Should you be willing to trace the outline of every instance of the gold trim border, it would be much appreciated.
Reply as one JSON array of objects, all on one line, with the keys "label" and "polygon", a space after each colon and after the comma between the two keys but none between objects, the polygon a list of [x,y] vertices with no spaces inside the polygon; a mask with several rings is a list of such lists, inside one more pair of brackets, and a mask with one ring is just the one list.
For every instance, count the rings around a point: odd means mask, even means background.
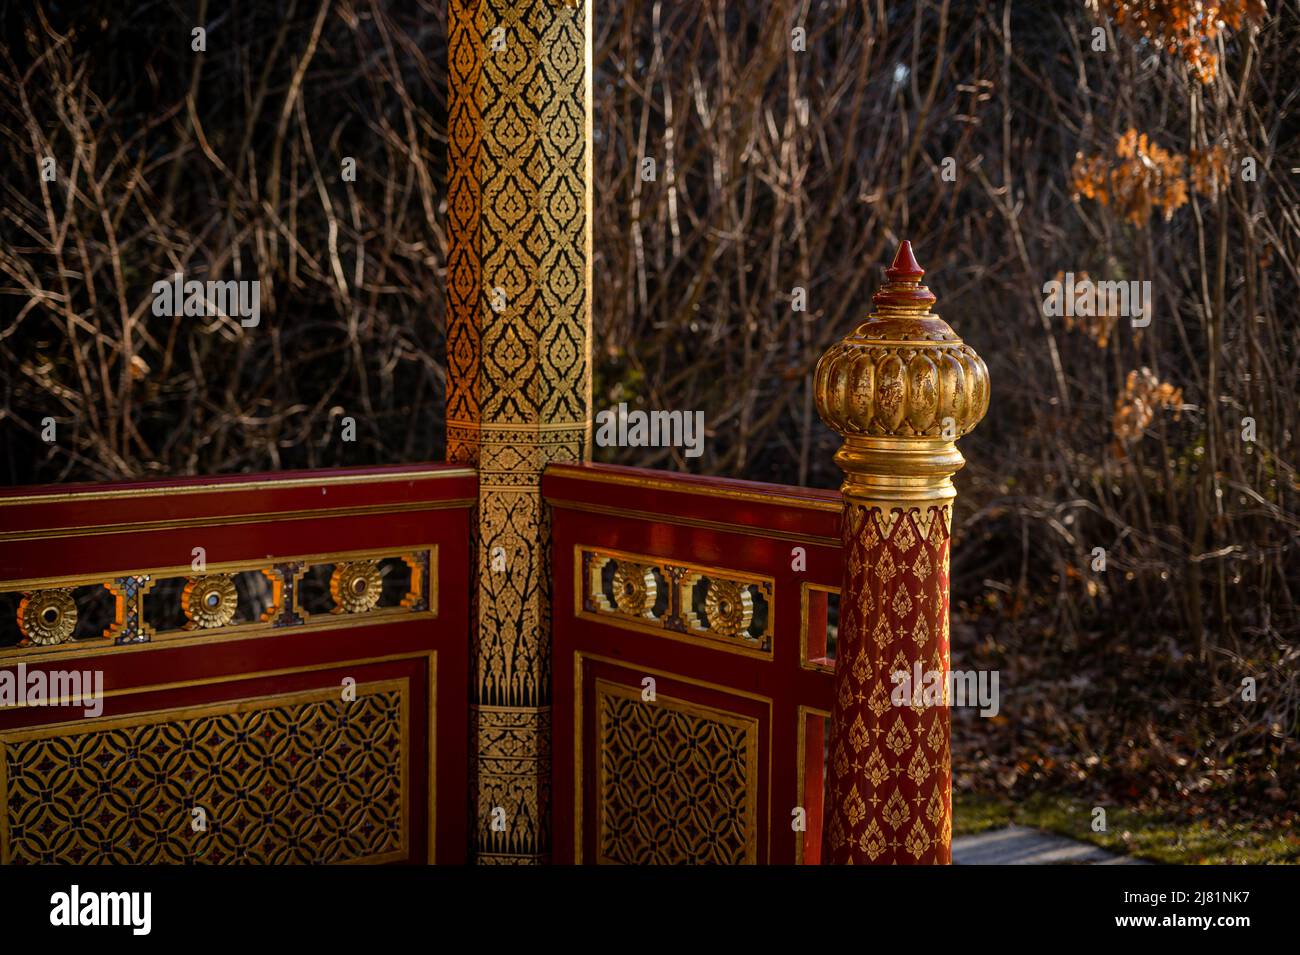
[{"label": "gold trim border", "polygon": [[327,508],[291,511],[259,512],[229,516],[219,516],[98,525],[79,525],[61,528],[5,532],[0,533],[0,542],[71,538],[104,535],[138,533],[172,529],[221,527],[282,521],[319,520],[363,516],[470,508],[477,502],[476,498],[458,498],[441,501],[359,506],[347,508]]},{"label": "gold trim border", "polygon": [[[796,800],[796,806],[804,807],[806,815],[806,773],[807,719],[812,716],[819,716],[825,719],[830,719],[832,715],[830,711],[806,705],[800,704],[797,709]],[[806,833],[795,832],[795,865],[803,865],[803,847]],[[823,791],[823,827],[825,824],[825,795]]]},{"label": "gold trim border", "polygon": [[457,467],[433,471],[408,471],[359,474],[326,474],[309,478],[265,479],[245,482],[235,481],[167,487],[125,488],[99,490],[69,491],[46,494],[30,494],[0,498],[0,507],[25,504],[61,503],[75,501],[92,501],[154,495],[169,497],[207,493],[266,490],[324,485],[333,486],[356,484],[371,485],[375,484],[474,477],[478,472],[472,468]]},{"label": "gold trim border", "polygon": [[[659,557],[582,544],[575,544],[574,564],[575,612],[576,618],[643,632],[673,640],[771,662],[775,660],[777,591],[775,579],[770,576],[727,568],[713,567],[686,562],[670,557]],[[584,550],[600,556],[621,558],[640,563],[670,563],[690,571],[745,583],[755,582],[769,584],[770,593],[764,595],[768,605],[767,635],[770,639],[768,649],[763,650],[731,642],[732,638],[712,636],[707,633],[685,633],[646,623],[642,623],[624,616],[587,611],[583,605],[584,577],[582,554]]]},{"label": "gold trim border", "polygon": [[809,605],[809,591],[817,591],[842,596],[842,588],[806,582],[802,582],[800,590],[800,613],[799,662],[801,669],[833,675],[834,667],[812,662],[809,658],[808,653]]},{"label": "gold trim border", "polygon": [[843,501],[839,497],[834,501],[811,500],[793,495],[787,496],[777,493],[743,489],[730,489],[673,480],[668,478],[652,478],[640,475],[624,475],[588,470],[565,464],[551,464],[546,470],[545,474],[574,479],[645,488],[669,492],[757,502],[777,506],[784,506],[839,514],[843,508]]}]

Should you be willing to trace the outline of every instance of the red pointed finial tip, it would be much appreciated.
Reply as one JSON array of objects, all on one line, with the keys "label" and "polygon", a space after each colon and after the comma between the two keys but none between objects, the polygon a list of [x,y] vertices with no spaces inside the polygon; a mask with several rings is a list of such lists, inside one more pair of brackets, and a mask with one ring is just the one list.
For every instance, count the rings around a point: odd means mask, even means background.
[{"label": "red pointed finial tip", "polygon": [[904,240],[891,266],[885,270],[886,282],[873,296],[873,303],[882,308],[896,308],[925,311],[937,300],[932,292],[919,282],[926,272],[916,261],[909,241]]},{"label": "red pointed finial tip", "polygon": [[910,241],[903,240],[891,266],[886,271],[886,276],[892,281],[918,281],[925,275],[925,270],[920,267],[914,256]]}]

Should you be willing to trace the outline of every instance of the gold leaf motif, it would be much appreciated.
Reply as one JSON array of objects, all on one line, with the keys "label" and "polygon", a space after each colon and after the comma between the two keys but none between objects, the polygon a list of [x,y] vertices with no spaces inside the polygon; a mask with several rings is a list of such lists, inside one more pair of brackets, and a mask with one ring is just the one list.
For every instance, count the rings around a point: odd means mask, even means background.
[{"label": "gold leaf motif", "polygon": [[918,861],[931,846],[931,838],[922,823],[921,819],[917,818],[914,823],[905,843],[905,847]]},{"label": "gold leaf motif", "polygon": [[840,681],[840,685],[838,697],[838,703],[841,711],[848,711],[852,705],[853,699],[853,693],[847,680]]},{"label": "gold leaf motif", "polygon": [[898,529],[895,534],[893,545],[901,552],[905,552],[911,549],[917,542],[917,537],[915,533],[912,529],[910,520],[904,517],[900,521]]},{"label": "gold leaf motif", "polygon": [[935,549],[936,553],[944,546],[944,532],[951,518],[949,508],[945,506],[941,508],[932,508],[929,513],[930,525],[925,536],[929,544]]},{"label": "gold leaf motif", "polygon": [[918,614],[912,633],[912,639],[919,649],[930,639],[930,630],[923,616]]},{"label": "gold leaf motif", "polygon": [[885,739],[886,746],[898,757],[911,745],[912,738],[899,714]]},{"label": "gold leaf motif", "polygon": [[868,706],[878,720],[882,714],[891,707],[892,703],[883,681],[875,681],[872,691],[868,699]]},{"label": "gold leaf motif", "polygon": [[851,670],[851,674],[858,683],[864,683],[870,675],[870,659],[863,648],[859,648],[854,660]]},{"label": "gold leaf motif", "polygon": [[925,549],[920,549],[918,553],[917,557],[912,566],[912,572],[918,579],[923,581],[929,577],[932,572],[932,567],[928,553]]},{"label": "gold leaf motif", "polygon": [[896,789],[886,802],[883,808],[882,817],[891,828],[898,830],[910,816],[910,810],[906,801]]},{"label": "gold leaf motif", "polygon": [[937,752],[943,744],[945,737],[943,730],[943,715],[939,710],[935,710],[931,728],[926,739],[927,744],[932,750]]},{"label": "gold leaf motif", "polygon": [[873,748],[864,768],[864,775],[873,788],[877,788],[889,777],[888,768],[878,748]]},{"label": "gold leaf motif", "polygon": [[906,617],[911,610],[913,605],[912,601],[905,588],[900,587],[897,591],[891,605],[894,614],[900,619]]},{"label": "gold leaf motif", "polygon": [[900,649],[896,654],[891,663],[888,671],[886,677],[899,672],[904,672],[908,674],[910,679],[913,675],[913,669],[909,660]]},{"label": "gold leaf motif", "polygon": [[855,717],[850,729],[849,736],[849,740],[855,752],[861,752],[869,743],[869,737],[867,728],[859,712]]},{"label": "gold leaf motif", "polygon": [[876,820],[872,819],[862,834],[859,841],[859,848],[867,857],[869,861],[873,861],[883,853],[886,847],[886,840]]},{"label": "gold leaf motif", "polygon": [[918,786],[928,777],[931,771],[931,766],[925,756],[923,748],[917,746],[914,750],[907,769],[907,775]]},{"label": "gold leaf motif", "polygon": [[832,848],[837,849],[843,846],[846,841],[843,824],[838,814],[836,814],[832,821],[830,829],[830,841]]},{"label": "gold leaf motif", "polygon": [[848,759],[846,754],[842,745],[836,748],[834,768],[837,777],[843,777],[847,774],[849,767]]},{"label": "gold leaf motif", "polygon": [[927,804],[926,817],[932,826],[937,826],[940,820],[945,815],[945,808],[944,801],[941,797],[939,788],[936,787]]},{"label": "gold leaf motif", "polygon": [[875,568],[875,572],[877,577],[883,584],[887,584],[898,573],[896,565],[891,555],[889,550],[884,550],[877,562]]},{"label": "gold leaf motif", "polygon": [[850,829],[856,828],[858,824],[866,815],[866,806],[856,786],[852,785],[845,806],[848,824]]},{"label": "gold leaf motif", "polygon": [[877,618],[873,634],[873,638],[878,648],[882,651],[892,638],[892,632],[883,616]]}]

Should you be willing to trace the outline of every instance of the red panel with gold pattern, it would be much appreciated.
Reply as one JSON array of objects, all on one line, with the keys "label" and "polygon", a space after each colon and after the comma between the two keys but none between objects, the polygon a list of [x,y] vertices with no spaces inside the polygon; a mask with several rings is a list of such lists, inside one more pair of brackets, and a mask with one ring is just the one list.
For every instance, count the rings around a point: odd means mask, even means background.
[{"label": "red panel with gold pattern", "polygon": [[467,854],[469,510],[477,492],[477,476],[466,468],[431,465],[0,491],[0,862],[465,862]]},{"label": "red panel with gold pattern", "polygon": [[832,701],[826,602],[840,587],[839,493],[598,465],[557,465],[547,469],[542,485],[553,519],[554,851],[556,862],[641,863],[790,863],[818,856],[822,756],[820,743]]}]

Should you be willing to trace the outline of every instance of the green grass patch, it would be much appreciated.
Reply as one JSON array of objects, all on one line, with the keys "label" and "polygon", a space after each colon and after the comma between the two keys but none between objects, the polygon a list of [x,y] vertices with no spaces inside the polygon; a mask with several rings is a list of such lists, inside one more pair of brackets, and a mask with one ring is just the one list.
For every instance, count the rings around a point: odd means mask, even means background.
[{"label": "green grass patch", "polygon": [[954,836],[968,835],[1013,824],[1037,828],[1098,845],[1113,852],[1167,864],[1267,864],[1300,862],[1300,836],[1289,826],[1260,823],[1222,824],[1203,819],[1178,818],[1175,814],[1107,807],[1107,832],[1092,831],[1092,805],[1074,797],[1040,794],[1017,800],[983,794],[954,794]]}]

